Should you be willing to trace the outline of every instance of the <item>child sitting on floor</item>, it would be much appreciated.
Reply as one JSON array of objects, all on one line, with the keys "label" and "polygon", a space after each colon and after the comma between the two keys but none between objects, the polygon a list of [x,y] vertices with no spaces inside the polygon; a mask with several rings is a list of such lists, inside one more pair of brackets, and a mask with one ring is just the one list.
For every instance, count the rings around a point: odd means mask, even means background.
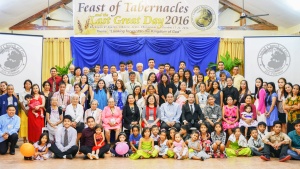
[{"label": "child sitting on floor", "polygon": [[220,123],[216,123],[214,127],[215,130],[211,133],[212,145],[212,147],[214,158],[218,158],[218,152],[217,152],[219,149],[219,156],[220,158],[224,158],[225,157],[224,152],[225,148],[226,136],[226,132],[223,131],[222,124]]},{"label": "child sitting on floor", "polygon": [[160,138],[158,143],[159,149],[159,153],[158,155],[163,158],[166,159],[164,158],[168,158],[167,151],[168,153],[168,144],[167,146],[168,141],[167,137],[167,133],[165,129],[162,129],[160,132]]},{"label": "child sitting on floor", "polygon": [[142,132],[142,138],[141,138],[139,143],[139,147],[136,153],[132,154],[130,157],[130,159],[137,160],[135,159],[142,158],[150,158],[150,157],[154,158],[158,156],[158,152],[154,147],[154,140],[149,136],[151,136],[151,132],[150,128],[146,127],[145,127]]},{"label": "child sitting on floor", "polygon": [[258,138],[258,133],[257,129],[252,129],[251,132],[251,136],[249,140],[248,141],[248,145],[251,150],[253,156],[260,156],[262,154],[264,147],[264,145],[262,140],[259,136]]},{"label": "child sitting on floor", "polygon": [[129,157],[132,153],[131,149],[128,149],[128,152],[127,152],[123,155],[117,153],[116,148],[118,144],[123,143],[124,143],[128,144],[128,148],[129,146],[128,142],[126,142],[126,137],[127,137],[125,133],[126,132],[120,132],[116,141],[115,145],[110,149],[111,155],[113,157]]},{"label": "child sitting on floor", "polygon": [[199,139],[198,140],[199,136],[199,133],[196,131],[194,131],[191,135],[191,137],[188,141],[187,139],[187,143],[189,150],[189,158],[191,159],[204,161],[204,159],[206,159],[210,158],[210,155],[206,154],[205,151],[203,151],[201,143]]},{"label": "child sitting on floor", "polygon": [[251,150],[248,146],[246,138],[241,134],[240,128],[234,128],[233,132],[228,139],[225,150],[228,157],[246,156],[249,157],[251,156]]},{"label": "child sitting on floor", "polygon": [[137,151],[139,144],[139,142],[142,136],[141,137],[140,131],[140,127],[135,125],[136,126],[132,126],[131,131],[132,129],[132,133],[129,137],[130,146],[133,153],[135,153]]},{"label": "child sitting on floor", "polygon": [[184,156],[188,153],[188,149],[180,134],[178,133],[175,134],[175,139],[171,148],[170,149],[175,153],[174,158],[179,160],[184,159]]},{"label": "child sitting on floor", "polygon": [[51,152],[47,150],[51,147],[51,142],[50,144],[49,138],[47,133],[42,133],[38,142],[34,143],[35,150],[34,159],[37,160],[46,160],[51,156]]}]

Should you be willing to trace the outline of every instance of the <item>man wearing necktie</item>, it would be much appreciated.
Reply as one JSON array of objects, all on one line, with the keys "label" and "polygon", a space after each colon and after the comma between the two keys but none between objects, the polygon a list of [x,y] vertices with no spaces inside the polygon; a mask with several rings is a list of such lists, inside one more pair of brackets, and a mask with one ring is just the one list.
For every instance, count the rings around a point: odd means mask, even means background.
[{"label": "man wearing necktie", "polygon": [[77,131],[72,127],[71,128],[72,118],[70,115],[65,115],[63,121],[64,127],[60,128],[55,135],[55,142],[51,144],[50,150],[54,153],[54,157],[57,158],[62,158],[73,159],[76,155],[78,150],[78,146],[76,144],[77,135]]},{"label": "man wearing necktie", "polygon": [[195,98],[194,94],[189,94],[188,98],[188,102],[182,106],[182,113],[181,117],[182,121],[183,124],[188,126],[189,131],[191,127],[195,127],[197,129],[201,128],[200,127],[200,122],[201,124],[204,120],[204,118],[201,110],[199,105],[197,104],[195,104]]}]

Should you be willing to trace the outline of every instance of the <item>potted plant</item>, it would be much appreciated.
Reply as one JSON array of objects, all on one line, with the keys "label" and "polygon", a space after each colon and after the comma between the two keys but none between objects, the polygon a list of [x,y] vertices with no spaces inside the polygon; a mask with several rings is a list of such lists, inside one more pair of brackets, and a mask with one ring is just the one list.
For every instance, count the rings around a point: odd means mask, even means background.
[{"label": "potted plant", "polygon": [[57,65],[55,65],[55,67],[57,70],[58,75],[61,76],[67,74],[68,74],[69,68],[73,61],[73,59],[71,59],[65,66],[61,67]]},{"label": "potted plant", "polygon": [[[230,72],[232,71],[230,70],[232,70],[234,66],[240,66],[242,64],[242,60],[236,57],[235,58],[231,58],[229,52],[227,51],[225,55],[225,56],[220,55],[220,59],[218,59],[224,63],[224,69]],[[212,69],[217,69],[215,70],[219,69],[217,67],[217,63],[210,62],[208,65],[208,67]]]}]

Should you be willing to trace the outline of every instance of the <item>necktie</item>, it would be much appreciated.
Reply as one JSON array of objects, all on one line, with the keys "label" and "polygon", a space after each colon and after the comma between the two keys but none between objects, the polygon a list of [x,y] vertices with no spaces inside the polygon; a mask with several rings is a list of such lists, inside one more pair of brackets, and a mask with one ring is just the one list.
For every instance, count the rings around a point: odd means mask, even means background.
[{"label": "necktie", "polygon": [[65,129],[64,142],[64,146],[65,148],[68,144],[68,131],[69,130]]},{"label": "necktie", "polygon": [[192,104],[191,106],[190,104],[190,108],[192,115],[194,113],[193,110]]},{"label": "necktie", "polygon": [[56,81],[54,77],[53,79],[53,83],[52,92],[56,92]]}]

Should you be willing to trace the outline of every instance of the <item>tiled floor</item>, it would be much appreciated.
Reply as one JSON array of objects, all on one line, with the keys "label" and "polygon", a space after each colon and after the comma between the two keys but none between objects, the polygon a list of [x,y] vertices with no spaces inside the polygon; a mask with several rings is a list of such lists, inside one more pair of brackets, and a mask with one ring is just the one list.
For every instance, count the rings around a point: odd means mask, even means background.
[{"label": "tiled floor", "polygon": [[19,151],[19,149],[16,149],[16,155],[13,156],[8,154],[0,157],[0,169],[40,169],[44,168],[59,169],[67,169],[65,168],[74,169],[94,169],[98,168],[109,169],[172,169],[195,169],[193,168],[220,169],[226,168],[235,169],[280,169],[299,169],[300,161],[296,161],[292,160],[284,163],[278,162],[278,159],[273,158],[268,162],[263,161],[258,157],[241,157],[237,158],[217,159],[209,159],[204,161],[186,160],[163,159],[159,158],[155,159],[131,160],[127,158],[122,158],[110,157],[110,154],[106,154],[106,156],[104,159],[94,160],[83,160],[83,155],[78,155],[75,159],[71,160],[63,159],[51,159],[44,161],[25,161]]}]

